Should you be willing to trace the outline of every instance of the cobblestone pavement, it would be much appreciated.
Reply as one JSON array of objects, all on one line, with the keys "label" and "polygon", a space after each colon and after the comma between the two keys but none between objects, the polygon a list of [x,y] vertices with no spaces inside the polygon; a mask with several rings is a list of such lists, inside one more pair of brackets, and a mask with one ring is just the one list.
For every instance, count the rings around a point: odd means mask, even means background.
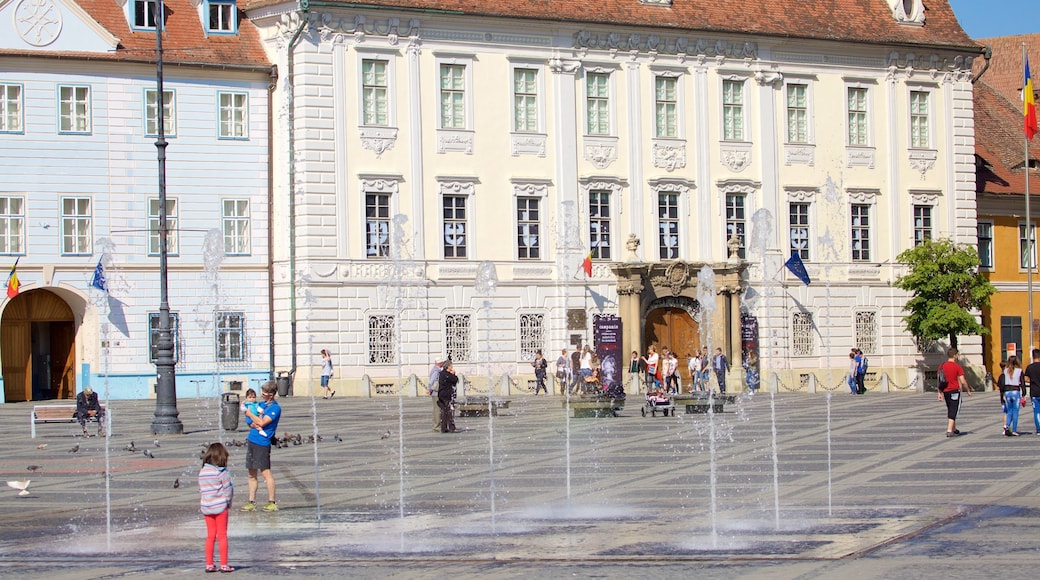
[{"label": "cobblestone pavement", "polygon": [[[242,513],[237,508],[246,500],[243,429],[233,432],[218,429],[219,401],[179,400],[185,435],[150,436],[154,401],[112,401],[113,427],[109,438],[80,438],[77,424],[40,424],[36,440],[29,437],[30,402],[0,405],[0,436],[6,442],[0,463],[4,481],[31,480],[26,498],[11,488],[0,489],[0,558],[4,577],[106,578],[120,576],[163,577],[202,574],[204,525],[198,513],[197,473],[203,444],[220,439],[229,445],[237,492],[230,525],[231,562],[244,574],[371,578],[460,577],[651,577],[693,571],[701,577],[823,578],[1031,577],[1040,548],[1038,483],[1040,443],[1024,408],[1021,438],[1002,437],[997,394],[977,392],[961,411],[961,437],[945,438],[945,407],[931,394],[758,394],[715,415],[641,416],[642,397],[632,396],[618,418],[568,418],[560,397],[517,396],[498,417],[457,418],[460,434],[431,433],[432,404],[429,399],[283,399],[282,433],[301,434],[303,443],[273,450],[279,513]],[[261,481],[258,503],[268,499]]]}]

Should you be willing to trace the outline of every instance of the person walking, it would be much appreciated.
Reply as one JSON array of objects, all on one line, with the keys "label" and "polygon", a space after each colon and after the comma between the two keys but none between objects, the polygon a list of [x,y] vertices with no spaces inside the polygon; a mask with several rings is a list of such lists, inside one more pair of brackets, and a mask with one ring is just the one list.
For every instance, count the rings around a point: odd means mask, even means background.
[{"label": "person walking", "polygon": [[439,384],[437,396],[438,405],[441,413],[440,429],[441,433],[454,433],[458,431],[454,423],[454,411],[453,407],[458,379],[452,362],[449,358],[444,364],[439,376]]},{"label": "person walking", "polygon": [[568,389],[568,394],[575,394],[581,392],[581,383],[583,378],[581,374],[582,354],[580,348],[576,348],[570,355],[571,365],[571,380]]},{"label": "person walking", "polygon": [[1019,411],[1022,401],[1022,379],[1023,373],[1016,356],[1011,356],[1007,361],[1003,372],[1004,380],[1003,390],[1006,416],[1004,427],[1004,435],[1010,437],[1019,437],[1018,428]]},{"label": "person walking", "polygon": [[281,408],[276,400],[277,386],[275,381],[268,381],[261,387],[261,396],[263,400],[259,403],[259,413],[254,413],[247,406],[245,413],[250,429],[248,436],[245,462],[248,473],[248,502],[242,507],[242,511],[256,511],[256,497],[258,486],[258,473],[264,477],[269,501],[262,510],[269,512],[278,511],[276,496],[276,483],[271,468],[271,446],[281,415]]},{"label": "person walking", "polygon": [[665,360],[665,380],[666,390],[670,393],[678,393],[679,389],[679,384],[678,361],[674,352],[669,351]]},{"label": "person walking", "polygon": [[440,360],[436,360],[432,365],[429,372],[427,390],[433,401],[433,431],[436,432],[440,430],[441,418],[440,409],[437,395],[439,384],[439,379],[444,362]]},{"label": "person walking", "polygon": [[856,381],[856,376],[858,368],[858,364],[856,357],[855,349],[852,349],[849,354],[850,364],[847,376],[847,383],[850,389],[850,395],[858,395],[858,387]]},{"label": "person walking", "polygon": [[536,352],[535,358],[531,363],[534,368],[536,380],[536,385],[535,396],[537,396],[540,389],[544,391],[547,396],[548,394],[546,384],[547,364],[547,360],[543,357],[542,352],[539,348]]},{"label": "person walking", "polygon": [[1031,350],[1032,361],[1027,367],[1025,371],[1025,384],[1029,389],[1029,395],[1032,404],[1035,430],[1034,433],[1040,436],[1040,348]]},{"label": "person walking", "polygon": [[[210,444],[202,457],[202,466],[198,475],[198,483],[200,491],[200,509],[204,517],[207,532],[205,547],[206,572],[233,572],[234,568],[228,565],[228,545],[227,532],[230,508],[232,504],[234,492],[233,480],[227,468],[229,453],[225,446],[217,441]],[[215,544],[219,546],[219,555],[220,565],[219,570],[214,561],[214,550]]]},{"label": "person walking", "polygon": [[592,376],[593,370],[593,355],[591,347],[586,344],[583,349],[580,360],[579,373],[580,371],[580,391],[583,391],[587,388],[588,378]]},{"label": "person walking", "polygon": [[330,382],[333,375],[333,363],[328,350],[322,348],[321,353],[322,358],[321,379],[321,385],[324,390],[324,394],[323,399],[329,399],[335,395],[335,391],[331,389]]},{"label": "person walking", "polygon": [[569,366],[567,350],[565,347],[561,352],[560,356],[556,360],[556,365],[555,376],[559,389],[560,394],[563,395],[569,383]]},{"label": "person walking", "polygon": [[687,365],[691,380],[690,393],[701,390],[700,379],[700,367],[699,350],[694,350],[694,355],[687,354],[686,357],[688,361]]},{"label": "person walking", "polygon": [[715,371],[720,394],[726,394],[726,373],[728,373],[730,369],[730,364],[727,357],[722,351],[721,347],[717,347],[715,356],[713,360],[713,367]]},{"label": "person walking", "polygon": [[659,356],[654,345],[650,345],[647,352],[647,356],[642,358],[646,369],[647,377],[647,391],[656,391],[660,389],[659,372],[658,373],[659,361]]},{"label": "person walking", "polygon": [[947,408],[948,427],[946,433],[946,437],[958,437],[961,433],[956,427],[956,420],[962,399],[961,395],[962,391],[966,391],[968,396],[972,396],[965,377],[963,369],[956,361],[958,350],[952,347],[947,350],[948,360],[941,365],[938,370],[939,386],[938,401],[945,401]]},{"label": "person walking", "polygon": [[857,365],[856,370],[856,378],[857,394],[861,395],[866,393],[865,380],[865,376],[868,366],[868,359],[859,348],[855,349]]}]

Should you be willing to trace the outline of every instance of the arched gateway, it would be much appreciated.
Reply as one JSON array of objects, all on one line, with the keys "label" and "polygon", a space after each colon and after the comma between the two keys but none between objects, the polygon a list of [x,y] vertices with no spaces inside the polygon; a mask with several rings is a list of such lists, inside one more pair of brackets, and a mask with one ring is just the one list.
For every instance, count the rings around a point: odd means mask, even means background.
[{"label": "arched gateway", "polygon": [[0,323],[0,357],[2,361],[5,401],[10,402],[74,398],[76,393],[75,377],[76,327],[75,317],[68,303],[56,294],[46,289],[38,289],[21,293],[14,297],[4,309]]}]

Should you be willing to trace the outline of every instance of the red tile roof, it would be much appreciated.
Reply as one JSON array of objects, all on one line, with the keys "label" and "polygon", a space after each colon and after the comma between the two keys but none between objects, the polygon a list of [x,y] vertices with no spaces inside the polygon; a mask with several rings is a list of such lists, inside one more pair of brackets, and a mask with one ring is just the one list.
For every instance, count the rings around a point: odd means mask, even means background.
[{"label": "red tile roof", "polygon": [[[378,7],[408,11],[445,11],[461,15],[512,18],[607,25],[622,25],[844,41],[864,43],[931,45],[960,48],[977,46],[962,29],[946,0],[927,0],[924,26],[902,25],[894,20],[888,0],[744,0],[725,2],[717,0],[677,0],[669,7],[645,4],[633,0],[362,0],[366,10]],[[243,9],[247,11],[285,3],[285,0],[244,0]],[[325,11],[325,7],[317,7],[312,4],[312,11]],[[322,4],[339,4],[334,1]]]},{"label": "red tile roof", "polygon": [[[261,45],[256,27],[239,12],[239,30],[237,35],[206,35],[196,9],[189,0],[164,0],[167,15],[166,32],[163,38],[163,63],[178,64],[194,64],[268,69],[270,63]],[[131,31],[121,6],[114,0],[65,0],[75,2],[105,29],[120,40],[117,50],[112,53],[17,50],[0,50],[0,56],[54,57],[114,61],[132,61],[155,62],[156,33],[149,31]]]},{"label": "red tile roof", "polygon": [[[981,163],[976,174],[976,191],[980,193],[1001,194],[1023,194],[1025,190],[1025,174],[1022,168],[1025,151],[1024,116],[1020,103],[1013,102],[985,82],[984,76],[974,87],[975,129],[975,152]],[[1030,193],[1040,194],[1040,170],[1033,169],[1030,173]],[[1029,144],[1030,157],[1034,159],[1040,158],[1040,138],[1035,138]]]},{"label": "red tile roof", "polygon": [[[1038,88],[1040,72],[1040,33],[1033,34],[981,39],[977,41],[981,44],[989,45],[993,52],[990,66],[983,75],[982,80],[1012,101],[1021,102],[1021,90],[1024,80],[1024,65],[1022,61],[1022,44],[1025,43],[1030,62],[1034,88]],[[984,60],[980,58],[973,61],[973,73],[977,75],[984,65]]]}]

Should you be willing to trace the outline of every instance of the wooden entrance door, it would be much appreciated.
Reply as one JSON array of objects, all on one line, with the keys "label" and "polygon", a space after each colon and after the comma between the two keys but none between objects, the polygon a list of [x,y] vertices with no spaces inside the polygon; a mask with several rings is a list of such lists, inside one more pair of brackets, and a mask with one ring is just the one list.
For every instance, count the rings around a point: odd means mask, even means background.
[{"label": "wooden entrance door", "polygon": [[[75,376],[75,325],[72,310],[65,301],[55,294],[47,290],[40,289],[22,293],[14,298],[4,311],[0,329],[0,352],[4,382],[5,399],[9,402],[34,400],[41,398],[74,398],[76,393]],[[47,380],[38,388],[38,396],[33,395],[33,373],[45,375]]]},{"label": "wooden entrance door", "polygon": [[672,307],[654,309],[647,315],[644,331],[644,352],[651,344],[660,352],[664,346],[676,353],[679,361],[679,372],[682,379],[684,389],[688,389],[691,384],[687,363],[688,359],[687,355],[700,348],[699,325],[684,309]]}]

